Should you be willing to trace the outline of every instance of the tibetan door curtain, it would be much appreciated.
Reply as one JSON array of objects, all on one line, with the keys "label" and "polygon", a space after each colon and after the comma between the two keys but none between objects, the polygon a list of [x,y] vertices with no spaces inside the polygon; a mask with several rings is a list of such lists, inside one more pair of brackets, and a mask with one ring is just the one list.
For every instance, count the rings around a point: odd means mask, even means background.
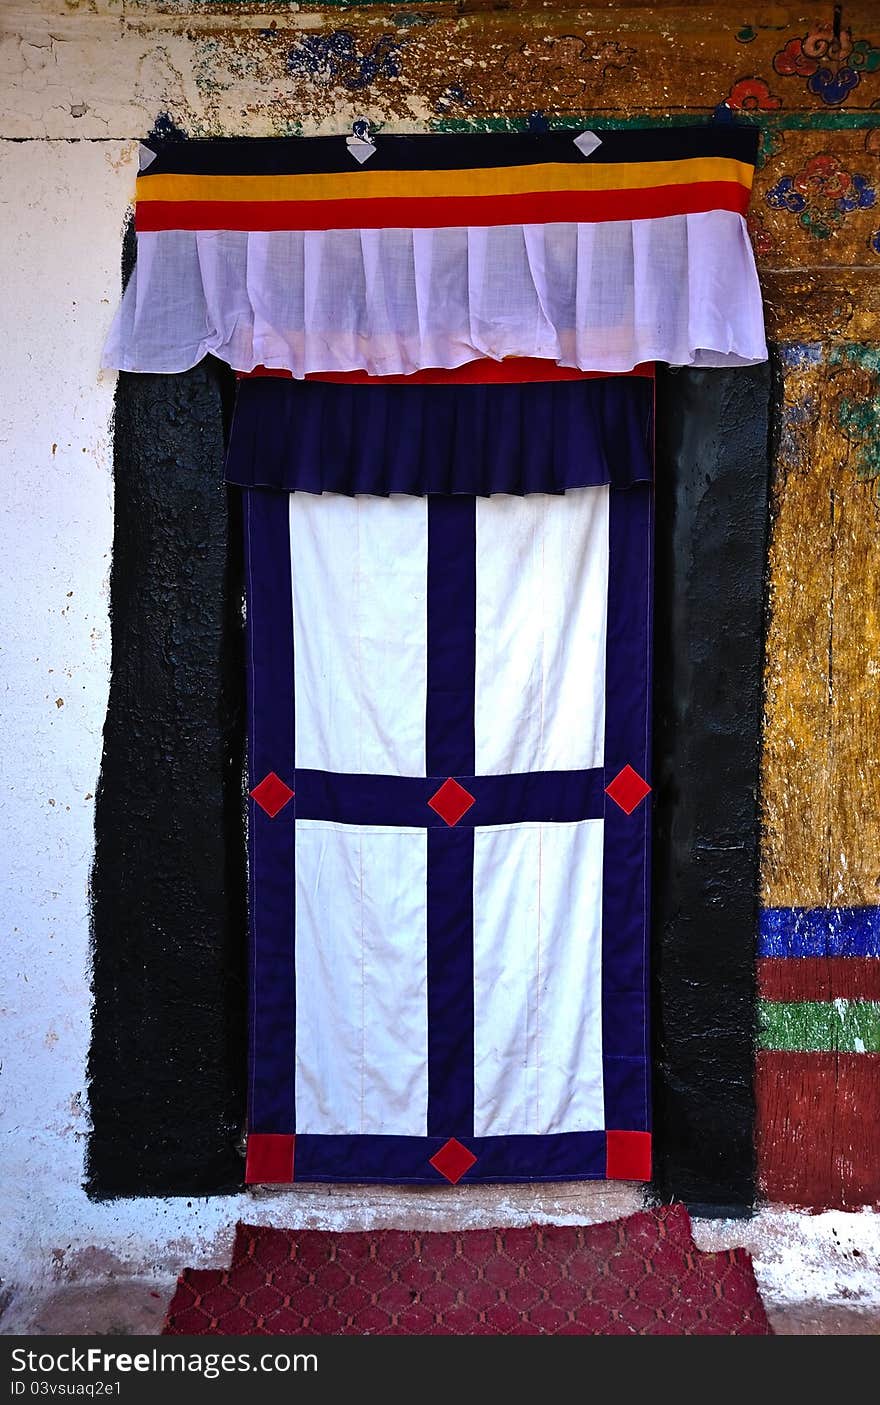
[{"label": "tibetan door curtain", "polygon": [[249,1181],[484,1182],[650,1176],[648,1004],[653,362],[712,367],[749,364],[766,358],[760,293],[744,221],[757,149],[755,129],[717,126],[620,132],[183,142],[144,152],[137,185],[138,260],[108,342],[106,363],[126,370],[180,372],[211,352],[240,372],[226,476],[244,495],[247,577],[250,810],[250,974]]}]

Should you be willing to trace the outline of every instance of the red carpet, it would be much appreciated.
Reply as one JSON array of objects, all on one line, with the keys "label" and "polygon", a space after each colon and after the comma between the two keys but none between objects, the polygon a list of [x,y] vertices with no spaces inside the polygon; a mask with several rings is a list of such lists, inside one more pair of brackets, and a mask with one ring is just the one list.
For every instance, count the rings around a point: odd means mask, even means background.
[{"label": "red carpet", "polygon": [[238,1226],[229,1270],[186,1270],[180,1277],[164,1326],[165,1335],[630,1335],[772,1335],[758,1292],[749,1254],[740,1248],[710,1255],[694,1247],[687,1209],[677,1204],[609,1223],[581,1227],[540,1226],[441,1233],[401,1231],[338,1233]]}]

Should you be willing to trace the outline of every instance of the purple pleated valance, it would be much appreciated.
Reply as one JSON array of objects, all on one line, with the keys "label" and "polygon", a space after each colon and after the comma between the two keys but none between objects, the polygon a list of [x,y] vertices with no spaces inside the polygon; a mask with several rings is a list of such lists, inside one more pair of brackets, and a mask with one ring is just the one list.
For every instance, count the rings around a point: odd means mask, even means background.
[{"label": "purple pleated valance", "polygon": [[611,377],[575,381],[489,385],[369,385],[266,379],[244,380],[240,383],[227,460],[227,479],[237,485],[314,493],[387,495],[560,493],[569,489],[607,484],[622,488],[652,478],[653,380],[647,377]]}]

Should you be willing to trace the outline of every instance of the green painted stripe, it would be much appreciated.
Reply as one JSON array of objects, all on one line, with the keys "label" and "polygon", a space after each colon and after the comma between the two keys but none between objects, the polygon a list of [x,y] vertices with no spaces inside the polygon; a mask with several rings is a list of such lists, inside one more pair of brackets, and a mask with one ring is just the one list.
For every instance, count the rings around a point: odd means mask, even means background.
[{"label": "green painted stripe", "polygon": [[776,113],[763,115],[757,120],[757,124],[776,130],[803,131],[824,130],[853,130],[866,129],[880,126],[880,114],[875,110],[846,110],[829,111]]},{"label": "green painted stripe", "polygon": [[[750,113],[736,113],[736,121],[776,131],[865,130],[880,126],[880,114],[875,110],[863,111],[801,112],[761,114],[759,118]],[[549,128],[555,130],[621,130],[651,126],[673,127],[704,126],[711,117],[711,109],[703,112],[695,110],[658,117],[656,112],[646,111],[636,115],[620,116],[601,116],[586,112],[579,116],[544,114]],[[431,131],[465,134],[471,132],[521,132],[529,129],[528,118],[501,117],[480,119],[435,119],[429,123]]]},{"label": "green painted stripe", "polygon": [[758,1001],[758,1047],[767,1050],[799,1052],[826,1051],[880,1053],[880,1002],[838,999],[830,1002],[800,1002],[790,1003]]}]

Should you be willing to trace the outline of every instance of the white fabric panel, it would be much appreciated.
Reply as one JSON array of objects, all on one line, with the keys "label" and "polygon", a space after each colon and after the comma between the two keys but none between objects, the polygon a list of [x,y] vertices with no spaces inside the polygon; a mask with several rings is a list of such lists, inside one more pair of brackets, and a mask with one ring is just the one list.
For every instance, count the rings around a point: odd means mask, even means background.
[{"label": "white fabric panel", "polygon": [[603,821],[591,820],[569,824],[539,824],[476,829],[474,864],[475,1135],[544,1134],[601,1129],[604,1125],[601,1031],[601,922]]},{"label": "white fabric panel", "polygon": [[187,369],[210,352],[242,371],[259,364],[291,370],[298,378],[309,372],[363,369],[372,374],[404,374],[431,367],[454,367],[479,357],[539,356],[584,369],[623,371],[650,360],[707,366],[748,364],[766,359],[762,304],[752,249],[742,215],[723,210],[634,221],[424,230],[336,230],[317,232],[144,231],[138,235],[138,263],[108,338],[103,365],[127,370],[169,372]]},{"label": "white fabric panel", "polygon": [[425,776],[425,717],[427,642],[427,498],[395,496],[393,510],[383,498],[290,494],[290,529],[294,612],[295,754],[296,766],[337,772]]},{"label": "white fabric panel", "polygon": [[306,1133],[426,1135],[428,1072],[426,930],[427,832],[298,820],[296,828],[296,1130]]},{"label": "white fabric panel", "polygon": [[560,495],[495,496],[476,500],[476,681],[475,712],[476,774],[495,774],[550,770],[588,769],[603,765],[608,554],[609,487],[580,488]]}]

